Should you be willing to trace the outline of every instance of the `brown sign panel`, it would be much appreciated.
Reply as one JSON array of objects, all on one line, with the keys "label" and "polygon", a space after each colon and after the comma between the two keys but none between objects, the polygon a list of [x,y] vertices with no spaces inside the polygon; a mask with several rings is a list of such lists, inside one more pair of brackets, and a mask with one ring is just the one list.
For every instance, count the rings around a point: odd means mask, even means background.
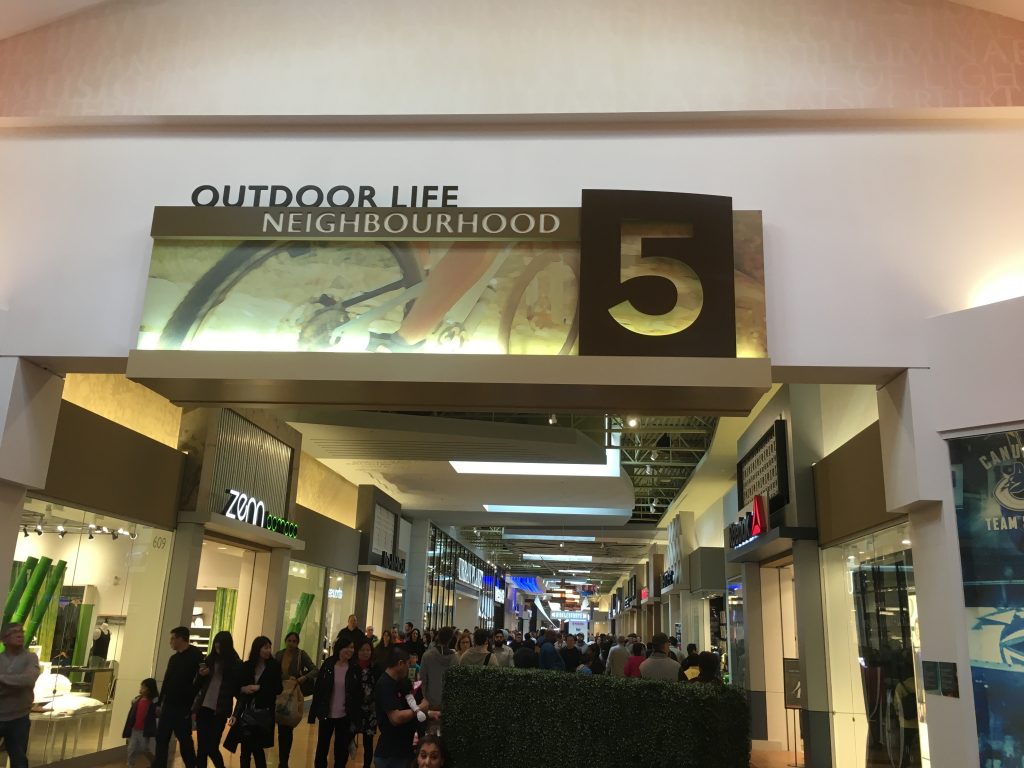
[{"label": "brown sign panel", "polygon": [[151,234],[154,239],[323,240],[333,239],[385,241],[425,240],[542,241],[577,241],[579,236],[579,208],[261,208],[200,206],[196,207],[155,207]]},{"label": "brown sign panel", "polygon": [[582,194],[581,228],[580,355],[612,355],[736,357],[736,319],[733,244],[732,198],[695,194],[615,190],[584,190]]}]

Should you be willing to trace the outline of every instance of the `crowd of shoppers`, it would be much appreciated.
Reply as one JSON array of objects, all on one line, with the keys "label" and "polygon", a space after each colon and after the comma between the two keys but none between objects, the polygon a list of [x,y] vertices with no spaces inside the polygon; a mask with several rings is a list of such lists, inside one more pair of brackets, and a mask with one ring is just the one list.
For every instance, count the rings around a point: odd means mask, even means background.
[{"label": "crowd of shoppers", "polygon": [[[587,646],[584,637],[545,628],[534,638],[530,633],[446,628],[422,633],[412,625],[383,629],[378,640],[371,626],[364,633],[353,614],[319,667],[299,646],[300,636],[292,631],[276,654],[269,637],[255,638],[243,662],[228,631],[216,633],[206,656],[189,643],[188,627],[176,627],[170,634],[171,654],[160,691],[155,678],[144,679],[131,705],[122,736],[128,741],[128,767],[133,768],[140,754],[155,768],[167,768],[171,736],[175,736],[184,768],[224,768],[221,746],[233,752],[240,747],[240,768],[267,768],[266,749],[273,747],[276,726],[280,768],[289,768],[294,728],[301,718],[304,696],[311,696],[307,721],[318,726],[313,768],[326,768],[333,745],[334,768],[344,768],[361,733],[364,768],[442,767],[446,761],[435,724],[444,709],[444,673],[453,665],[504,667],[678,682],[721,684],[720,657],[689,644],[686,655],[676,654],[676,640],[658,632],[646,644],[635,635],[612,637],[601,635]],[[0,632],[4,647],[0,657],[0,736],[4,739],[12,768],[26,768],[32,690],[39,673],[39,660],[25,648],[23,627],[9,623]],[[197,749],[193,749],[192,724],[195,723]]]}]

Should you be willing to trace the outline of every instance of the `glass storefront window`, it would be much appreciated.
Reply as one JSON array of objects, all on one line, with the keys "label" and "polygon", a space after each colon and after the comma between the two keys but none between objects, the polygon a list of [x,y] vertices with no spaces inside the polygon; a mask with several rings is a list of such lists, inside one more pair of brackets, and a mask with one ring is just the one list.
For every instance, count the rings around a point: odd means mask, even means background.
[{"label": "glass storefront window", "polygon": [[[44,671],[36,684],[28,758],[31,764],[51,763],[120,746],[124,743],[121,733],[132,701],[142,680],[153,675],[158,643],[164,641],[153,628],[160,626],[167,571],[174,536],[168,532],[32,498],[26,500],[22,518],[24,534],[18,540],[12,571],[12,617],[25,623],[27,642],[40,659]],[[31,579],[31,573],[46,568],[43,580]]]},{"label": "glass storefront window", "polygon": [[830,683],[832,699],[834,748],[838,768],[912,768],[921,765],[918,718],[919,701],[915,683],[919,654],[916,593],[908,527],[902,524],[852,542],[822,550],[822,559]]},{"label": "glass storefront window", "polygon": [[[328,569],[326,577],[327,588],[322,621],[318,655],[311,655],[314,660],[318,658],[323,659],[330,655],[333,642],[339,631],[347,625],[348,616],[354,613],[356,584],[356,574],[333,569]],[[376,635],[380,636],[382,628],[375,626]]]},{"label": "glass storefront window", "polygon": [[314,661],[318,660],[322,644],[323,627],[322,622],[324,603],[324,585],[328,570],[322,567],[293,561],[289,567],[282,626],[282,639],[290,632],[297,632],[300,637],[300,646]]},{"label": "glass storefront window", "polygon": [[726,625],[728,636],[728,660],[729,682],[745,689],[748,685],[747,678],[747,666],[744,615],[744,590],[741,576],[728,579],[726,601],[726,610],[727,616]]}]

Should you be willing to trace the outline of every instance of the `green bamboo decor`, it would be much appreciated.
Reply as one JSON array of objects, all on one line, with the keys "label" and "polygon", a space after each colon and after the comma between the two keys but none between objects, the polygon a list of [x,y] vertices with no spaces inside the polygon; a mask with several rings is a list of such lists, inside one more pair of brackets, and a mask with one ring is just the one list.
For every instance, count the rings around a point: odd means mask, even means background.
[{"label": "green bamboo decor", "polygon": [[301,593],[296,609],[295,614],[289,623],[286,632],[287,633],[295,632],[301,635],[301,630],[308,615],[313,601],[315,597],[312,593]]},{"label": "green bamboo decor", "polygon": [[12,573],[12,586],[6,598],[3,616],[3,624],[10,623],[32,572],[38,563],[38,559],[34,557],[29,557],[23,562],[14,562],[15,569]]},{"label": "green bamboo decor", "polygon": [[72,661],[73,665],[82,667],[85,663],[87,650],[93,641],[92,634],[94,625],[93,618],[95,606],[91,604],[87,604],[83,603],[80,608],[75,647],[73,652]]},{"label": "green bamboo decor", "polygon": [[25,627],[25,634],[27,638],[34,638],[55,592],[62,580],[67,565],[65,561],[59,560],[56,565],[48,568],[48,572],[41,593],[35,602]]},{"label": "green bamboo decor", "polygon": [[214,608],[210,623],[211,641],[216,634],[221,631],[233,632],[237,605],[237,590],[228,588],[216,588]]},{"label": "green bamboo decor", "polygon": [[51,559],[43,556],[34,567],[12,615],[12,621],[18,623],[24,623],[40,591],[52,563]]},{"label": "green bamboo decor", "polygon": [[[37,643],[41,648],[42,658],[49,659],[53,654],[53,645],[57,619],[59,611],[59,599],[51,599],[37,631]],[[61,595],[68,572],[66,567],[59,580],[53,594],[54,598]]]},{"label": "green bamboo decor", "polygon": [[[27,642],[32,645],[44,619],[49,614],[53,596],[59,589],[62,583],[67,564],[61,559],[55,566],[50,558],[40,558],[28,557],[24,563],[15,564],[13,586],[5,599],[3,622],[15,622],[24,624],[24,629]],[[49,633],[52,642],[52,626]]]}]

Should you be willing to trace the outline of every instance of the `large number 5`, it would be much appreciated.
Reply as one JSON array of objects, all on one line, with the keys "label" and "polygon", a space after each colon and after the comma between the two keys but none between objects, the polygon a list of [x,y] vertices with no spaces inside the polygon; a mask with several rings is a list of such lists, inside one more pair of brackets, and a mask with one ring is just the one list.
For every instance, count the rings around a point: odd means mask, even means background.
[{"label": "large number 5", "polygon": [[736,352],[736,330],[731,198],[717,196],[620,190],[584,190],[581,214],[580,355],[685,356],[734,357]]},{"label": "large number 5", "polygon": [[[703,292],[700,280],[691,268],[683,261],[693,249],[692,228],[684,225],[661,225],[638,222],[622,222],[620,242],[620,280],[628,298],[607,310],[618,324],[634,333],[647,336],[661,336],[679,333],[692,325],[699,315],[703,304]],[[646,311],[634,303],[633,297],[652,309],[659,303],[668,307],[660,311]]]}]

